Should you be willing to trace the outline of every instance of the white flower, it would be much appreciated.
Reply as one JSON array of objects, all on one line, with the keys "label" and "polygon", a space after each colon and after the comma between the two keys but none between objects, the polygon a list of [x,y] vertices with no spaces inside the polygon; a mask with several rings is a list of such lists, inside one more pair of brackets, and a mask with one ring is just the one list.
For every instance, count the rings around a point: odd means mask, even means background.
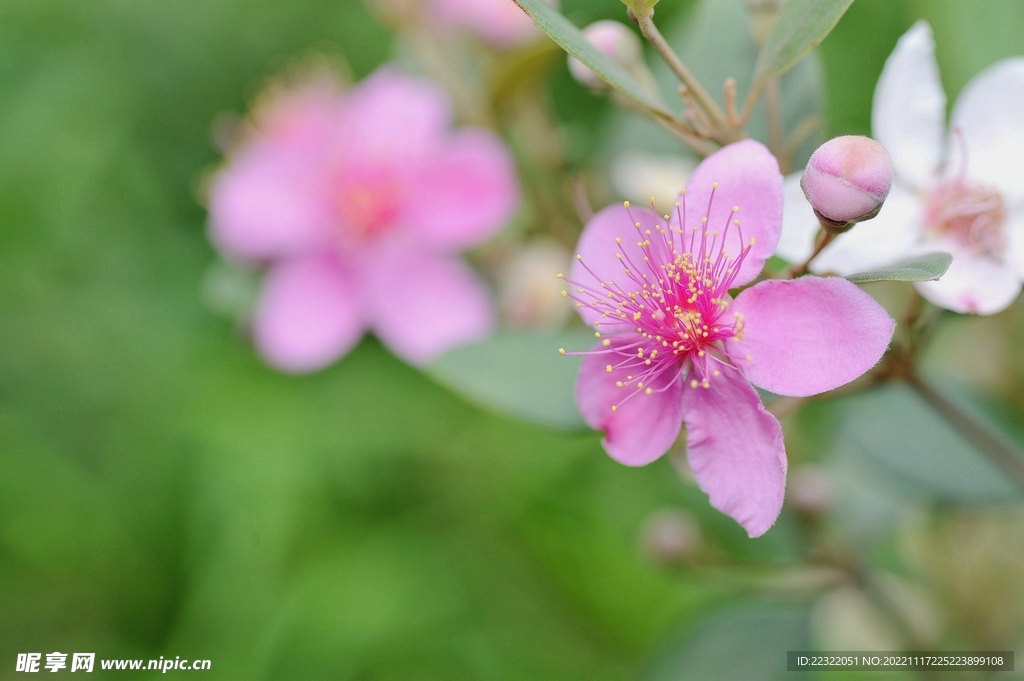
[{"label": "white flower", "polygon": [[[1024,280],[1024,57],[1004,60],[979,73],[964,89],[952,111],[950,133],[945,130],[945,95],[940,84],[931,28],[920,20],[902,37],[886,63],[875,90],[872,117],[873,136],[890,151],[897,181],[878,216],[839,236],[812,264],[813,272],[834,272],[845,275],[890,265],[903,258],[929,251],[949,251],[955,258],[941,281],[917,283],[920,293],[936,305],[959,312],[992,314],[1003,310],[1017,298]],[[777,255],[799,263],[809,256],[818,223],[799,186],[799,174],[787,177],[784,228]]]}]

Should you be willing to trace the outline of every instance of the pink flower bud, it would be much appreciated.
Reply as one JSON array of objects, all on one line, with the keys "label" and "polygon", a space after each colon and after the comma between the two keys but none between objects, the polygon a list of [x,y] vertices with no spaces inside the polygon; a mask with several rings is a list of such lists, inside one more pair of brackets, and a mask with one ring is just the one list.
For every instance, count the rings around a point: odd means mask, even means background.
[{"label": "pink flower bud", "polygon": [[876,216],[893,184],[893,168],[888,154],[882,145],[868,137],[851,135],[833,138],[818,148],[811,157],[801,182],[805,195],[819,217],[826,219],[826,229],[830,224],[836,231],[845,231],[853,223],[870,219]]},{"label": "pink flower bud", "polygon": [[681,565],[692,561],[699,556],[703,544],[699,525],[691,515],[683,511],[674,509],[666,509],[653,513],[644,523],[641,534],[642,549],[653,562],[662,565]]},{"label": "pink flower bud", "polygon": [[[593,23],[583,30],[584,37],[600,52],[628,69],[642,61],[642,47],[636,34],[623,24],[612,20],[604,20]],[[601,89],[605,87],[604,81],[588,67],[575,58],[570,56],[568,62],[570,72],[577,81],[592,89]]]},{"label": "pink flower bud", "polygon": [[828,511],[835,503],[837,492],[834,477],[828,469],[818,464],[804,464],[791,473],[787,487],[787,503],[801,514],[816,515]]}]

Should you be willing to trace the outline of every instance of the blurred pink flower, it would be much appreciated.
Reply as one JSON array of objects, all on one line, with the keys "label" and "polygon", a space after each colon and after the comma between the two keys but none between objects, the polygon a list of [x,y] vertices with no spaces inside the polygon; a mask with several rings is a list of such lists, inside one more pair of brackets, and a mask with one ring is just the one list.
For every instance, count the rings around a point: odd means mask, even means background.
[{"label": "blurred pink flower", "polygon": [[211,239],[226,257],[270,265],[255,312],[254,337],[259,352],[273,366],[289,372],[308,372],[324,367],[346,353],[370,329],[400,357],[421,366],[453,346],[487,336],[494,316],[485,284],[454,253],[488,238],[505,224],[517,206],[518,190],[512,158],[497,135],[479,128],[450,129],[451,115],[445,95],[433,85],[383,67],[349,92],[341,93],[323,79],[273,93],[254,114],[254,130],[212,182],[209,201]]},{"label": "blurred pink flower", "polygon": [[[501,48],[511,48],[538,39],[543,34],[536,28],[528,15],[512,0],[434,0],[434,11],[437,18],[442,24],[451,28],[469,30],[491,45]],[[549,4],[557,6],[556,0],[546,0]]]},{"label": "blurred pink flower", "polygon": [[666,453],[686,423],[688,458],[695,477],[714,507],[736,519],[753,538],[765,533],[777,518],[783,502],[787,463],[780,424],[764,407],[752,384],[780,395],[805,396],[827,391],[857,378],[879,361],[891,338],[895,323],[873,298],[845,279],[805,277],[791,281],[767,280],[745,289],[733,300],[728,291],[754,281],[779,239],[783,204],[782,178],[775,159],[762,144],[748,140],[729,145],[706,159],[696,170],[677,204],[674,218],[664,220],[654,212],[615,206],[604,209],[585,227],[569,283],[581,317],[606,337],[584,356],[576,388],[577,401],[588,425],[605,432],[604,447],[613,458],[627,465],[645,465]]}]

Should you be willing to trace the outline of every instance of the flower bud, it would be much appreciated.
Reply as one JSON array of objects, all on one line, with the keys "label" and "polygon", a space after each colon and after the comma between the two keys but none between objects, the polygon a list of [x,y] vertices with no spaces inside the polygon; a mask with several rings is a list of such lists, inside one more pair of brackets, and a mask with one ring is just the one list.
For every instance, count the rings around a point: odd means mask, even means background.
[{"label": "flower bud", "polygon": [[651,560],[660,565],[678,566],[688,563],[697,557],[702,547],[702,539],[699,525],[691,515],[683,511],[674,509],[666,509],[653,513],[644,523],[641,534],[641,538],[643,550]]},{"label": "flower bud", "polygon": [[554,330],[562,327],[573,312],[571,307],[565,305],[560,293],[564,287],[564,282],[554,277],[551,273],[568,271],[573,257],[567,250],[553,241],[538,239],[524,246],[498,269],[497,276],[499,306],[504,320],[509,327],[521,330]]},{"label": "flower bud", "polygon": [[[583,35],[599,52],[629,69],[642,62],[642,49],[640,41],[634,32],[622,23],[611,20],[604,20],[593,23],[583,30]],[[569,56],[568,61],[569,71],[577,81],[592,89],[602,89],[606,86],[603,80],[588,67],[574,57]]]},{"label": "flower bud", "polygon": [[877,215],[892,186],[893,168],[888,154],[882,145],[868,137],[851,135],[833,138],[818,148],[811,157],[801,182],[801,187],[827,232],[840,233],[849,229],[854,223],[870,219]]},{"label": "flower bud", "polygon": [[791,473],[787,485],[787,503],[799,513],[809,515],[817,515],[826,512],[834,505],[837,494],[833,477],[829,470],[821,465],[813,464],[804,464]]}]

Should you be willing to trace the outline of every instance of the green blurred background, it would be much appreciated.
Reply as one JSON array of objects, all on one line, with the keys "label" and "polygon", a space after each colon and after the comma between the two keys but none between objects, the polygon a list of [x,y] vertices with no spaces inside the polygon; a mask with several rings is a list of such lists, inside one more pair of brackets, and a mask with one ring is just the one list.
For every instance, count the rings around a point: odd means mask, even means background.
[{"label": "green blurred background", "polygon": [[[359,78],[393,56],[393,35],[357,1],[121,0],[0,0],[0,679],[13,678],[17,652],[96,652],[99,658],[187,657],[213,660],[205,679],[752,679],[784,676],[784,651],[819,641],[816,600],[753,587],[748,574],[797,564],[807,552],[807,528],[790,512],[763,538],[753,541],[677,475],[667,457],[641,470],[618,466],[604,454],[595,433],[545,429],[474,406],[392,357],[372,338],[326,372],[299,378],[276,374],[259,361],[246,337],[202,305],[200,282],[216,256],[207,241],[199,187],[219,159],[210,127],[225,112],[243,113],[267,80],[310,51],[343,56]],[[822,48],[828,133],[868,133],[873,85],[897,38],[920,16],[933,22],[949,101],[974,73],[999,58],[1024,52],[1024,3],[1013,0],[857,0]],[[1007,580],[1011,611],[995,632],[1015,632],[1024,536],[1016,507],[975,505],[969,510],[920,502],[931,533],[919,543],[950,541],[963,523],[998,523],[995,557],[981,562]],[[596,172],[614,105],[575,84],[558,55],[540,81],[559,128],[580,142],[571,166]],[[642,538],[652,512],[682,510],[698,520],[712,557],[705,566],[674,568],[660,564]],[[929,588],[954,621],[960,617],[933,580],[907,569],[905,525],[855,540],[864,558]],[[786,422],[788,448],[794,461],[827,458],[835,409],[825,404]],[[562,9],[577,25],[624,15],[619,0],[562,0]],[[1022,413],[1017,383],[972,386],[1010,423]],[[945,346],[952,356],[988,328],[966,319]],[[659,22],[685,22],[695,2],[661,0]],[[981,642],[949,624],[941,643],[974,647]],[[1006,336],[1022,324],[1017,307],[990,328]],[[966,602],[988,612],[981,595]],[[1019,357],[1019,330],[1008,356]]]}]

